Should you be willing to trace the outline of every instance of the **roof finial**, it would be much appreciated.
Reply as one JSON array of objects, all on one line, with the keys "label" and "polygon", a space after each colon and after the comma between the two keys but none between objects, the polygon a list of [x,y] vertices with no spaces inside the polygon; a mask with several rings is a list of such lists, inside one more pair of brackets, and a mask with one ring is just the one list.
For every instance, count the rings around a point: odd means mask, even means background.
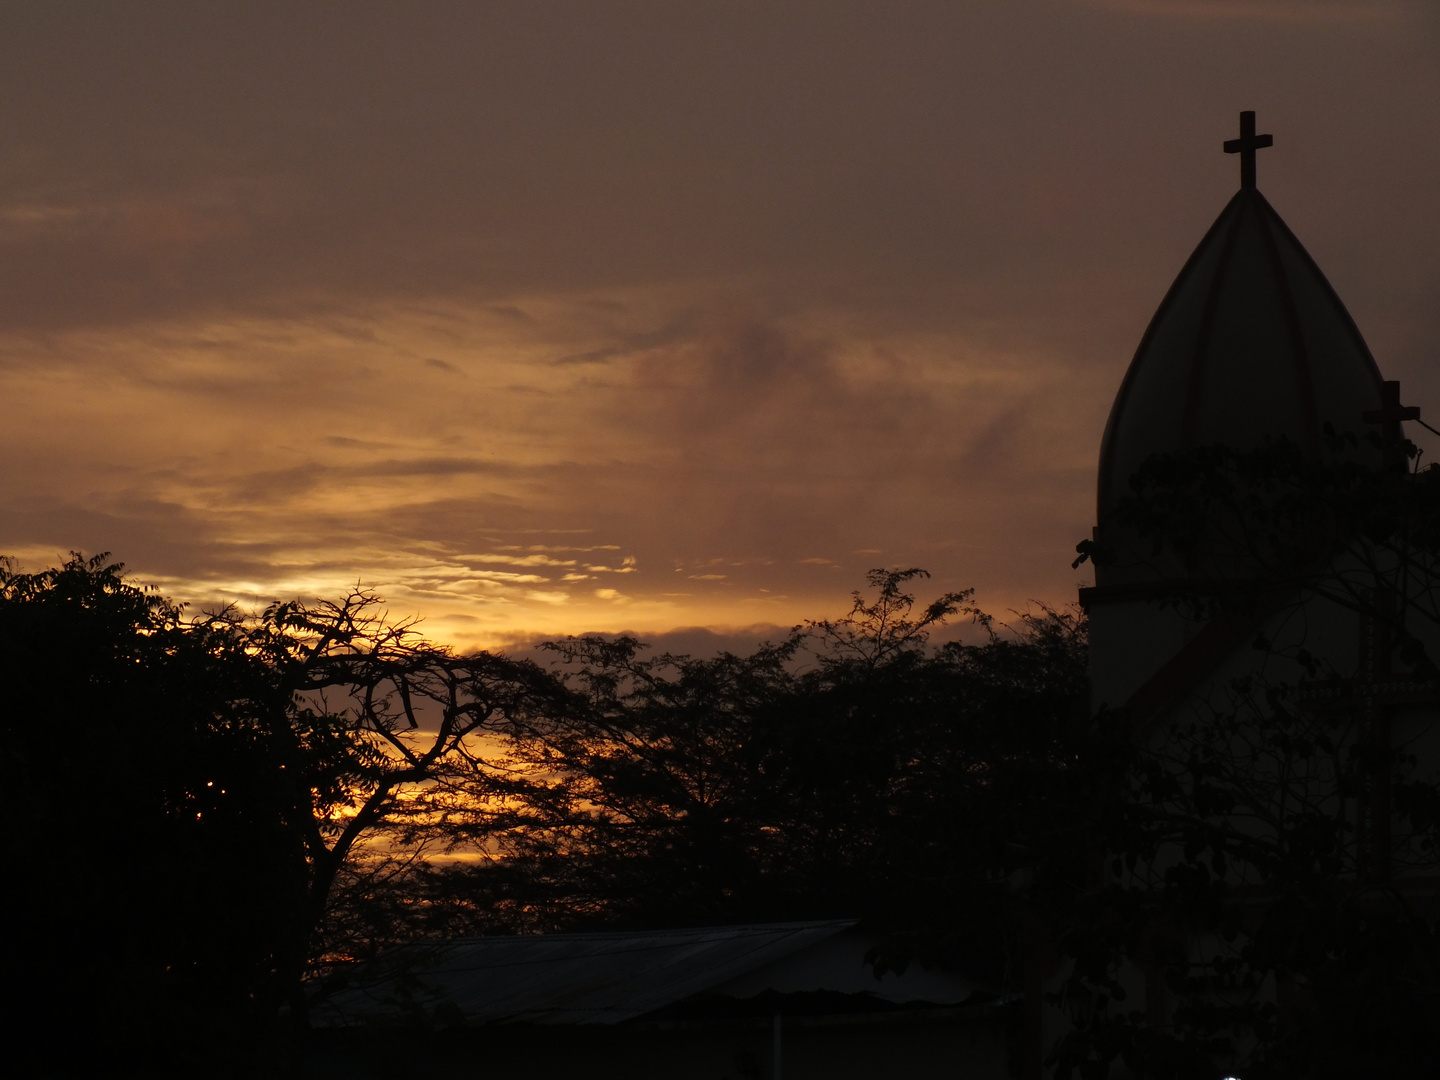
[{"label": "roof finial", "polygon": [[1226,141],[1222,146],[1227,154],[1239,153],[1241,157],[1241,188],[1252,189],[1256,187],[1256,149],[1273,146],[1273,137],[1269,134],[1255,135],[1255,111],[1241,111],[1240,116],[1240,138]]}]

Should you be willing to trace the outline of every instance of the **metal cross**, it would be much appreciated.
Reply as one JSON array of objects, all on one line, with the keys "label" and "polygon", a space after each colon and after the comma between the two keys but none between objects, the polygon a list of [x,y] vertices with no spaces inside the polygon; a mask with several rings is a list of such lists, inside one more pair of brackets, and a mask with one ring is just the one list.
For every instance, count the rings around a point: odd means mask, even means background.
[{"label": "metal cross", "polygon": [[1363,414],[1363,420],[1368,423],[1397,424],[1402,421],[1420,419],[1420,407],[1400,405],[1400,381],[1383,381],[1382,408],[1377,410],[1366,410]]},{"label": "metal cross", "polygon": [[1240,115],[1240,135],[1238,139],[1227,140],[1222,146],[1227,154],[1239,153],[1241,157],[1241,188],[1252,189],[1256,187],[1256,150],[1273,146],[1273,137],[1269,134],[1255,135],[1255,111],[1242,111]]},{"label": "metal cross", "polygon": [[1400,405],[1400,385],[1398,381],[1385,381],[1383,385],[1382,408],[1373,410],[1365,410],[1362,415],[1366,424],[1381,424],[1381,441],[1387,468],[1394,473],[1402,474],[1408,471],[1408,457],[1405,451],[1401,421],[1420,420],[1420,407]]}]

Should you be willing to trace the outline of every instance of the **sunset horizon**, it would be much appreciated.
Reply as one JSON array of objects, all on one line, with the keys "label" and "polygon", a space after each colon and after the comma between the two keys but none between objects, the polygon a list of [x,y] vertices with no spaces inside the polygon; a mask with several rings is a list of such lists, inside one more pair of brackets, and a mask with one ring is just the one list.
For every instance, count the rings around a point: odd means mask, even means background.
[{"label": "sunset horizon", "polygon": [[433,639],[461,649],[509,647],[564,634],[709,632],[728,647],[844,613],[871,568],[926,568],[920,595],[974,588],[974,603],[1003,620],[1033,604],[1067,607],[1092,577],[1069,564],[1094,523],[1096,457],[1110,404],[1152,312],[1238,181],[1222,146],[1247,108],[1275,135],[1259,184],[1322,267],[1406,401],[1440,409],[1440,204],[1440,13],[1423,3],[1048,0],[1026,5],[864,5],[434,5],[421,12],[255,5],[242,12],[159,4],[138,12],[50,5],[7,14],[0,109],[7,163],[0,215],[0,436],[7,465],[0,503],[0,552],[30,571],[100,550],[191,610],[373,590]]}]

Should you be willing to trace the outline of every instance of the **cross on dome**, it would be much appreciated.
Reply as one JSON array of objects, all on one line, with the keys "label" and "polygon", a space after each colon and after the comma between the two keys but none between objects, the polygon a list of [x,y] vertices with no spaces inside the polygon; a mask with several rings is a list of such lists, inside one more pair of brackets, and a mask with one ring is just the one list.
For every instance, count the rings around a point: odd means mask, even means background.
[{"label": "cross on dome", "polygon": [[1397,424],[1403,421],[1420,419],[1420,407],[1402,405],[1400,399],[1400,382],[1388,380],[1383,382],[1382,408],[1377,410],[1366,410],[1363,414],[1363,420],[1367,423]]},{"label": "cross on dome", "polygon": [[1256,187],[1256,150],[1273,146],[1273,137],[1269,134],[1255,135],[1255,111],[1241,111],[1240,116],[1240,138],[1225,141],[1223,148],[1227,154],[1239,153],[1241,157],[1241,188],[1252,189]]},{"label": "cross on dome", "polygon": [[[1319,460],[1324,452],[1326,426],[1356,439],[1354,458],[1376,468],[1397,466],[1400,421],[1420,422],[1410,407],[1391,394],[1355,323],[1316,263],[1254,184],[1254,154],[1274,138],[1256,133],[1254,112],[1241,113],[1240,138],[1225,143],[1226,151],[1242,155],[1243,182],[1185,264],[1145,332],[1117,396],[1101,446],[1097,538],[1114,553],[1108,566],[1097,567],[1097,587],[1142,585],[1162,575],[1187,573],[1184,567],[1159,566],[1117,510],[1150,457],[1222,444],[1242,453],[1282,437]],[[1367,411],[1381,428],[1380,447],[1365,439]]]}]

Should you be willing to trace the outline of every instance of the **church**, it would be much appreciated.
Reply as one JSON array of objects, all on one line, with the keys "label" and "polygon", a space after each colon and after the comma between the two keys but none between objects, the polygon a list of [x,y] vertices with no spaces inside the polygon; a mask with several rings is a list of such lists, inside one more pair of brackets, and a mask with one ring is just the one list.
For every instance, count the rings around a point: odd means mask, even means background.
[{"label": "church", "polygon": [[[1275,1020],[1309,1007],[1304,979],[1280,960],[1258,959],[1278,936],[1266,921],[1289,917],[1296,928],[1334,896],[1354,911],[1400,908],[1433,919],[1437,885],[1435,851],[1390,801],[1400,777],[1432,784],[1440,773],[1440,701],[1432,674],[1440,640],[1434,608],[1437,581],[1424,551],[1338,522],[1327,501],[1399,506],[1417,479],[1401,427],[1421,413],[1400,403],[1399,383],[1386,382],[1356,325],[1320,269],[1257,186],[1257,151],[1273,144],[1245,111],[1240,132],[1223,150],[1240,156],[1240,186],[1182,268],[1145,331],[1115,399],[1101,442],[1094,541],[1080,548],[1095,564],[1095,584],[1079,593],[1090,627],[1092,706],[1121,712],[1153,761],[1169,762],[1178,815],[1196,816],[1197,794],[1207,784],[1229,801],[1210,812],[1208,841],[1193,830],[1137,869],[1101,871],[1140,890],[1164,890],[1198,869],[1223,884],[1233,926],[1226,935],[1170,924],[1156,930],[1166,947],[1138,946],[1115,976],[1126,1003],[1109,1008],[1142,1016],[1157,1038],[1175,1032],[1177,1011],[1185,1001]],[[1093,1003],[1055,1005],[1065,966],[1053,960],[1030,982],[1026,1076],[1050,1075],[1060,1045],[1088,1022]],[[1261,867],[1290,857],[1307,827],[1330,847],[1308,857],[1316,891],[1307,915]],[[1244,1076],[1254,1040],[1232,1032],[1216,1064]],[[1155,528],[1158,513],[1180,523],[1170,534]],[[1210,864],[1194,852],[1208,842],[1214,849]]]},{"label": "church", "polygon": [[1178,275],[1147,329],[1117,394],[1101,443],[1095,544],[1113,549],[1111,558],[1096,560],[1096,584],[1080,595],[1091,624],[1093,701],[1152,716],[1164,712],[1220,670],[1226,655],[1255,634],[1255,619],[1229,617],[1199,625],[1172,606],[1163,608],[1152,601],[1197,587],[1192,575],[1128,541],[1114,517],[1132,479],[1149,458],[1217,444],[1248,451],[1266,440],[1287,439],[1312,456],[1320,453],[1325,427],[1355,435],[1362,448],[1376,417],[1418,417],[1418,410],[1385,411],[1388,387],[1355,324],[1317,265],[1256,186],[1255,151],[1272,140],[1254,134],[1254,113],[1244,113],[1241,138],[1225,145],[1242,153],[1242,184]]}]

